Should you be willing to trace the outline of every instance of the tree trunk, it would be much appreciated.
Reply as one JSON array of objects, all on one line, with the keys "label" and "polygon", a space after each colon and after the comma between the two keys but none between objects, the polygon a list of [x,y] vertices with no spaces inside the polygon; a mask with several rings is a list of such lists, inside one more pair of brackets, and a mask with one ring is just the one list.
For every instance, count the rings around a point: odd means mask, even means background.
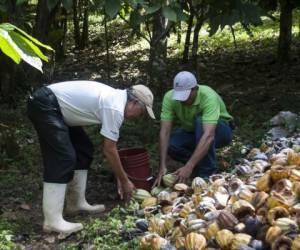
[{"label": "tree trunk", "polygon": [[111,77],[110,76],[110,63],[109,46],[108,36],[107,21],[107,16],[105,13],[104,16],[105,14],[104,19],[105,36],[106,53],[106,61],[107,77],[107,82],[110,82]]},{"label": "tree trunk", "polygon": [[9,58],[5,55],[0,55],[0,97],[1,101],[3,101],[11,105],[12,104],[14,103],[14,100],[16,89],[17,88],[15,79],[16,73],[16,64]]},{"label": "tree trunk", "polygon": [[177,33],[177,44],[181,44],[182,30],[182,24],[180,21],[179,24],[177,26],[177,31],[176,29]]},{"label": "tree trunk", "polygon": [[185,39],[184,50],[183,54],[182,63],[187,63],[189,58],[189,53],[190,41],[191,33],[193,25],[193,22],[194,14],[191,13],[188,21],[188,26]]},{"label": "tree trunk", "polygon": [[278,49],[278,58],[280,63],[285,63],[289,61],[290,53],[291,42],[292,32],[292,14],[293,6],[291,2],[291,0],[280,0],[280,31]]},{"label": "tree trunk", "polygon": [[[163,17],[161,13],[157,13],[155,17],[154,16],[153,27],[153,34],[150,46],[149,70],[150,82],[154,84],[158,84],[161,83],[161,79],[164,79],[164,77],[166,73],[166,68],[167,46],[167,41],[166,34],[168,27],[168,21]],[[161,86],[162,84],[158,85]]]},{"label": "tree trunk", "polygon": [[34,32],[33,32],[35,37],[41,41],[47,43],[48,41],[48,34],[50,30],[52,24],[54,23],[55,19],[55,15],[59,9],[60,5],[60,1],[58,1],[55,7],[50,11],[49,11],[47,3],[47,0],[39,0],[37,6],[35,23]]},{"label": "tree trunk", "polygon": [[88,42],[88,25],[89,9],[89,2],[90,1],[86,0],[84,2],[84,14],[83,21],[82,38],[82,48],[85,48],[87,46]]},{"label": "tree trunk", "polygon": [[78,10],[79,6],[78,4],[78,0],[73,0],[73,17],[74,33],[74,37],[75,47],[79,48],[81,43],[80,38],[80,28],[79,21]]},{"label": "tree trunk", "polygon": [[194,30],[193,42],[192,51],[192,61],[194,66],[194,70],[196,73],[197,78],[199,79],[199,75],[198,70],[199,72],[198,65],[198,56],[199,38],[199,33],[203,24],[204,20],[202,16],[202,15],[199,17],[197,17],[197,21]]},{"label": "tree trunk", "polygon": [[38,39],[43,42],[46,42],[47,40],[47,35],[50,27],[50,13],[47,4],[47,0],[39,0],[37,6],[36,16],[34,32],[34,36]]}]

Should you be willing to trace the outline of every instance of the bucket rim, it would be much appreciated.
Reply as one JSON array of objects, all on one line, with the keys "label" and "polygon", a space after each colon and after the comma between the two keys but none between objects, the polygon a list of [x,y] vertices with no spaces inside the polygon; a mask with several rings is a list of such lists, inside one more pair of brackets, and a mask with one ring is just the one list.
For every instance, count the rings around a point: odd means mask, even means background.
[{"label": "bucket rim", "polygon": [[123,151],[135,149],[141,149],[147,151],[146,148],[142,147],[124,147],[126,148],[122,148],[118,149],[118,152],[122,151],[121,152]]}]

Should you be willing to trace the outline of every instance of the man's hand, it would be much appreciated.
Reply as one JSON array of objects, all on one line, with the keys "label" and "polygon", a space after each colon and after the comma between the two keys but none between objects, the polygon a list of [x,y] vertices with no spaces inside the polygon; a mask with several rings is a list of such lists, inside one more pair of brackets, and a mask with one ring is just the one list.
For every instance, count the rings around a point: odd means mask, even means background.
[{"label": "man's hand", "polygon": [[120,182],[118,178],[118,192],[122,201],[124,198],[125,202],[126,202],[130,201],[131,197],[132,197],[133,193],[136,189],[133,183],[129,180],[127,182],[123,183]]},{"label": "man's hand", "polygon": [[191,175],[193,170],[193,169],[190,165],[186,165],[178,169],[175,173],[177,176],[177,181],[180,183],[185,183]]},{"label": "man's hand", "polygon": [[158,186],[162,185],[161,184],[161,182],[163,175],[165,175],[167,171],[167,168],[165,167],[160,167],[160,170],[156,179],[153,185],[153,187]]}]

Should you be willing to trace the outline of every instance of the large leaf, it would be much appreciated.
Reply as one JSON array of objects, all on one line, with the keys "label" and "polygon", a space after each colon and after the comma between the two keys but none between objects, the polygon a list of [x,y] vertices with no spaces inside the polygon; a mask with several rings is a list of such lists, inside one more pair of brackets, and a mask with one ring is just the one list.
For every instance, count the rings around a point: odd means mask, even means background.
[{"label": "large leaf", "polygon": [[165,17],[169,20],[175,22],[177,21],[177,16],[175,11],[169,6],[164,6],[162,9],[162,13],[164,17]]},{"label": "large leaf", "polygon": [[8,23],[2,23],[1,25],[0,23],[0,28],[1,28],[7,31],[16,29],[14,27],[14,26]]},{"label": "large leaf", "polygon": [[73,0],[62,0],[62,3],[64,7],[66,10],[70,10],[72,8],[73,4]]},{"label": "large leaf", "polygon": [[152,14],[158,11],[159,9],[160,11],[161,5],[157,3],[153,5],[151,5],[145,8],[146,14]]},{"label": "large leaf", "polygon": [[121,0],[105,0],[105,11],[107,15],[111,18],[115,17],[119,11],[121,6],[120,1]]},{"label": "large leaf", "polygon": [[37,56],[43,60],[48,62],[48,57],[43,54],[39,48],[28,39],[25,37],[16,32],[12,31],[8,33],[9,34],[14,42],[15,42],[22,51],[31,56]]},{"label": "large leaf", "polygon": [[20,56],[7,40],[5,37],[8,35],[7,31],[0,29],[0,48],[4,54],[11,58],[15,63],[19,64],[21,60],[21,58]]},{"label": "large leaf", "polygon": [[30,40],[37,45],[46,49],[49,50],[53,51],[53,49],[51,47],[44,44],[39,41],[22,30],[15,26],[9,23],[3,23],[5,24],[1,24],[1,26],[4,25],[5,29],[8,30],[16,29],[19,32]]},{"label": "large leaf", "polygon": [[23,53],[22,49],[18,47],[18,46],[12,39],[8,32],[4,30],[2,30],[1,34],[2,36],[10,45],[23,60],[29,64],[42,72],[42,63],[41,59],[36,56],[32,56],[31,54],[27,54],[25,50]]}]

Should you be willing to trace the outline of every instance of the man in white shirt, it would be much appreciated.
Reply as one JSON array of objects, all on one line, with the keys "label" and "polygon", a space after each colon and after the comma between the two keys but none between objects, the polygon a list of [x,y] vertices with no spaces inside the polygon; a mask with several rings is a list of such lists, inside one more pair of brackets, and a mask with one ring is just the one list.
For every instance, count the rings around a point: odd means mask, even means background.
[{"label": "man in white shirt", "polygon": [[124,119],[133,119],[141,117],[147,111],[150,117],[155,119],[152,108],[153,102],[153,95],[149,88],[143,85],[135,85],[126,90],[115,89],[102,83],[91,81],[71,81],[57,83],[38,89],[28,100],[28,115],[38,133],[44,165],[43,204],[44,222],[43,227],[45,231],[51,231],[69,233],[80,231],[83,227],[81,223],[71,223],[64,220],[62,216],[66,192],[66,209],[70,214],[78,211],[101,212],[105,210],[104,205],[89,205],[85,198],[85,193],[88,169],[93,159],[93,146],[82,127],[87,125],[102,124],[100,133],[104,136],[103,151],[120,184],[119,191],[122,199],[129,200],[135,188],[124,171],[117,150],[117,143],[119,136],[119,131]]}]

